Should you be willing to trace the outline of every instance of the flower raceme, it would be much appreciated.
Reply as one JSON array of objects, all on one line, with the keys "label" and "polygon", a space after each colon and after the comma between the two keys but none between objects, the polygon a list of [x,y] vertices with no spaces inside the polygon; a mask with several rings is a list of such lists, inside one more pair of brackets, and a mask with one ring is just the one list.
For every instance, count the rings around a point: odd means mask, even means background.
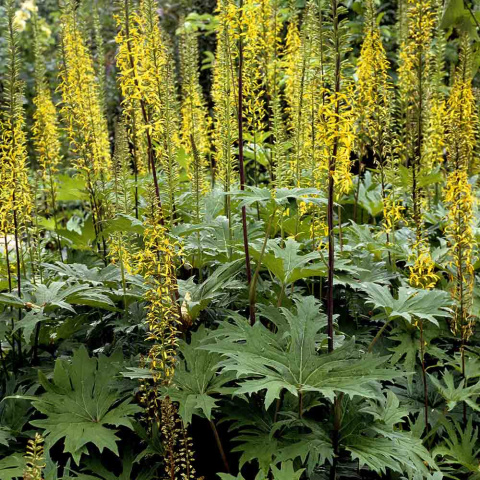
[{"label": "flower raceme", "polygon": [[447,210],[447,224],[445,232],[449,241],[449,261],[447,265],[450,271],[450,276],[452,283],[452,296],[456,303],[454,317],[451,326],[454,334],[460,334],[461,338],[467,341],[473,333],[474,318],[471,313],[471,309],[473,301],[473,292],[475,279],[473,261],[475,240],[472,226],[473,220],[474,197],[472,191],[472,187],[468,180],[466,169],[459,169],[449,173],[444,193]]},{"label": "flower raceme", "polygon": [[233,155],[233,146],[238,136],[238,121],[236,113],[236,94],[237,90],[235,82],[235,60],[238,54],[236,44],[238,38],[237,7],[231,0],[219,0],[217,9],[218,15],[217,48],[213,72],[212,98],[214,103],[214,125],[213,132],[214,156],[216,164],[215,179],[224,191],[228,191],[238,180],[238,173],[237,162]]},{"label": "flower raceme", "polygon": [[55,176],[59,171],[59,166],[61,159],[61,144],[59,138],[59,127],[56,108],[53,102],[51,92],[45,77],[44,53],[38,33],[37,19],[35,18],[34,28],[35,32],[35,62],[36,94],[33,100],[35,108],[33,119],[32,134],[36,155],[45,189],[50,197],[52,211],[55,218],[56,202],[56,185]]},{"label": "flower raceme", "polygon": [[475,171],[477,167],[474,154],[477,142],[476,138],[478,125],[476,106],[472,88],[471,67],[471,51],[468,38],[464,35],[461,39],[460,59],[448,102],[446,136],[447,163],[450,168],[444,192],[444,199],[447,210],[445,233],[449,242],[449,260],[447,266],[452,284],[452,297],[455,301],[455,312],[451,327],[453,332],[460,335],[463,341],[468,341],[473,333],[474,318],[471,312],[475,279],[474,270],[475,235],[473,229],[475,199],[468,176],[469,172]]},{"label": "flower raceme", "polygon": [[181,108],[182,120],[181,138],[183,147],[188,156],[187,172],[190,180],[192,193],[195,197],[196,211],[200,211],[200,197],[208,193],[211,182],[207,179],[207,172],[208,168],[207,157],[211,150],[210,140],[211,118],[208,113],[199,80],[198,66],[199,62],[197,33],[189,31],[184,22],[181,37],[181,65],[182,87],[182,104]]},{"label": "flower raceme", "polygon": [[25,130],[25,115],[23,109],[23,85],[20,79],[19,42],[17,28],[14,19],[15,11],[13,1],[8,1],[7,6],[8,39],[7,37],[8,58],[7,69],[0,121],[0,186],[0,231],[3,236],[15,233],[15,235],[29,223],[32,207],[32,199],[28,176],[26,139]]},{"label": "flower raceme", "polygon": [[67,134],[71,145],[71,150],[75,157],[75,165],[79,172],[87,178],[89,183],[101,178],[106,180],[110,177],[111,167],[110,147],[107,126],[101,103],[101,94],[95,74],[92,58],[84,39],[75,8],[73,3],[66,7],[62,15],[62,46],[64,63],[60,73],[61,84],[59,88],[62,94],[61,112],[65,118]]}]

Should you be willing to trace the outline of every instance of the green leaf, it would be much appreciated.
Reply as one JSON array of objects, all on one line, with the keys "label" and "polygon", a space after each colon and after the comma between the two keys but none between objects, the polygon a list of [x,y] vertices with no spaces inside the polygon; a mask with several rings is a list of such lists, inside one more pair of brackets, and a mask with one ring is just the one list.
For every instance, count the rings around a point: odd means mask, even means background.
[{"label": "green leaf", "polygon": [[274,480],[299,480],[303,473],[305,469],[303,468],[298,470],[294,470],[293,462],[290,461],[281,463],[280,468],[275,467],[277,466],[272,466],[272,471]]},{"label": "green leaf", "polygon": [[49,449],[59,440],[64,439],[64,452],[72,454],[74,461],[78,464],[87,444],[92,443],[102,452],[106,448],[118,455],[116,430],[111,428],[111,426],[132,428],[130,417],[141,410],[138,406],[130,404],[130,398],[122,399],[110,384],[121,368],[120,359],[115,355],[111,357],[100,356],[99,358],[89,357],[86,348],[82,347],[74,353],[71,363],[58,359],[55,364],[52,384],[39,370],[39,380],[47,392],[33,400],[32,405],[48,418],[31,421],[32,426],[45,429],[46,445]]},{"label": "green leaf", "polygon": [[0,305],[3,305],[18,308],[24,308],[25,304],[25,302],[20,299],[16,294],[10,293],[0,293]]},{"label": "green leaf", "polygon": [[326,336],[319,331],[326,326],[326,317],[320,312],[318,302],[312,297],[303,297],[295,301],[295,313],[282,308],[282,313],[288,323],[288,330],[272,332],[259,322],[252,326],[244,319],[238,316],[234,317],[234,324],[223,324],[214,334],[218,343],[201,347],[209,350],[223,354],[225,358],[221,363],[223,371],[235,371],[240,381],[236,394],[254,393],[266,390],[265,405],[267,409],[275,399],[280,398],[280,392],[285,389],[295,396],[307,392],[318,392],[333,401],[336,392],[342,392],[347,395],[376,398],[378,390],[378,381],[390,380],[400,375],[396,372],[382,367],[389,357],[377,358],[371,355],[362,356],[355,352],[353,341],[346,342],[344,346],[328,354],[319,354],[317,349]]},{"label": "green leaf", "polygon": [[[96,237],[94,226],[90,216],[82,225],[76,225],[76,228],[71,230],[69,228],[63,229],[57,229],[56,232],[62,239],[66,240],[66,243],[70,246],[76,249],[83,250],[91,250],[93,244],[94,244]],[[69,226],[67,223],[67,227]]]},{"label": "green leaf", "polygon": [[244,268],[244,259],[240,259],[226,263],[219,267],[201,284],[196,284],[179,280],[179,287],[180,293],[184,299],[184,303],[192,320],[195,320],[198,316],[214,299],[219,297],[224,294],[225,289]]},{"label": "green leaf", "polygon": [[15,439],[11,434],[11,430],[7,427],[0,427],[0,445],[3,445],[8,447],[10,441],[11,441]]},{"label": "green leaf", "polygon": [[443,458],[450,464],[463,467],[463,473],[474,473],[467,478],[478,480],[480,477],[479,460],[480,454],[480,443],[478,442],[479,432],[478,428],[473,427],[472,417],[470,417],[467,424],[464,428],[456,421],[452,419],[451,423],[444,418],[441,422],[447,433],[442,436],[442,443],[434,449],[433,454],[435,458],[439,456]]},{"label": "green leaf", "polygon": [[68,296],[68,302],[74,305],[79,305],[88,306],[110,310],[116,310],[115,304],[113,302],[103,291],[90,288],[85,290],[74,293]]},{"label": "green leaf", "polygon": [[81,175],[77,175],[73,177],[63,174],[56,174],[55,177],[58,182],[57,197],[57,201],[62,202],[74,201],[76,202],[81,201],[88,200],[88,195],[86,192],[85,181]]},{"label": "green leaf", "polygon": [[235,477],[232,475],[224,473],[217,473],[218,477],[222,480],[245,480],[241,473],[240,473],[236,476]]},{"label": "green leaf", "polygon": [[55,264],[43,263],[42,266],[44,269],[57,275],[60,279],[69,281],[67,283],[89,283],[95,286],[100,286],[104,285],[114,287],[121,281],[121,273],[119,267],[111,264],[106,267],[101,269],[97,267],[89,268],[86,265],[77,263],[67,264],[60,262],[56,262]]},{"label": "green leaf", "polygon": [[[93,288],[87,284],[82,284],[70,285],[62,281],[54,281],[47,285],[43,284],[38,284],[34,286],[34,290],[30,293],[30,302],[28,302],[30,310],[26,312],[22,319],[15,326],[14,331],[23,329],[25,338],[29,339],[38,323],[53,319],[49,314],[59,308],[75,313],[75,311],[72,305],[86,305],[111,310],[116,310],[115,304],[106,294],[108,290],[97,287]],[[14,304],[18,306],[20,301]],[[13,304],[13,293],[11,303]],[[26,306],[23,302],[21,306]]]},{"label": "green leaf", "polygon": [[26,312],[22,319],[20,321],[16,322],[14,330],[15,331],[22,329],[24,337],[29,342],[37,324],[41,322],[49,319],[49,317],[43,314],[43,309],[38,310],[33,310]]},{"label": "green leaf", "polygon": [[261,471],[267,473],[279,449],[279,441],[266,432],[255,432],[255,435],[251,435],[247,433],[238,435],[235,436],[235,442],[241,442],[240,444],[232,449],[232,452],[242,452],[239,462],[239,467],[242,468],[245,464],[253,461],[257,461]]},{"label": "green leaf", "polygon": [[400,407],[400,403],[398,397],[391,391],[387,391],[387,397],[381,403],[370,401],[368,407],[361,410],[363,412],[371,414],[375,420],[391,428],[398,423],[402,423],[409,414],[408,410]]},{"label": "green leaf", "polygon": [[396,431],[389,431],[378,428],[375,430],[378,436],[367,436],[351,435],[346,441],[347,443],[345,447],[351,454],[354,460],[358,460],[360,467],[366,465],[374,471],[380,474],[386,474],[387,469],[401,473],[408,469],[414,472],[421,472],[425,475],[429,474],[429,469],[425,465],[425,463],[434,468],[435,462],[423,445],[421,439],[415,437],[408,432]]},{"label": "green leaf", "polygon": [[447,317],[451,315],[451,299],[448,292],[437,290],[429,290],[417,289],[409,287],[400,287],[398,290],[398,297],[394,298],[391,293],[391,289],[387,286],[371,283],[358,287],[367,293],[368,297],[366,303],[371,304],[378,309],[383,309],[388,319],[402,318],[411,323],[414,318],[427,320],[438,326],[438,322],[436,317]]},{"label": "green leaf", "polygon": [[374,217],[378,216],[379,214],[383,212],[383,203],[381,190],[381,186],[378,182],[374,182],[372,174],[370,171],[366,171],[364,176],[359,185],[357,185],[355,192],[356,200],[353,194],[349,201],[343,203],[352,203],[357,202],[359,206],[363,208],[370,215]]},{"label": "green leaf", "polygon": [[469,13],[471,12],[466,8],[463,0],[448,0],[444,9],[443,15],[441,23],[441,27],[446,30],[456,28],[468,34],[472,40],[478,41],[477,23],[473,17],[476,12]]},{"label": "green leaf", "polygon": [[310,425],[311,433],[304,432],[301,436],[291,435],[296,437],[290,445],[280,447],[275,460],[280,461],[301,459],[302,465],[306,465],[309,473],[313,472],[318,465],[324,465],[328,459],[331,464],[333,461],[334,452],[330,435],[322,427],[316,424]]},{"label": "green leaf", "polygon": [[[304,255],[300,255],[301,244],[289,237],[285,242],[283,247],[279,245],[278,240],[269,240],[267,244],[267,250],[262,259],[262,264],[266,266],[278,279],[282,285],[287,285],[300,279],[312,276],[325,276],[326,272],[326,264],[318,262],[313,264],[309,263],[320,258],[319,252],[311,252]],[[256,249],[255,244],[251,250],[253,258],[258,260],[260,256],[260,248]]]},{"label": "green leaf", "polygon": [[107,238],[113,233],[119,232],[128,233],[134,233],[139,235],[143,235],[145,229],[144,225],[141,221],[136,218],[129,215],[123,214],[117,214],[115,218],[106,221],[105,226],[102,231],[101,234]]},{"label": "green leaf", "polygon": [[463,0],[448,0],[444,9],[442,20],[441,24],[442,28],[447,29],[455,25],[456,21],[462,17],[466,12]]},{"label": "green leaf", "polygon": [[0,459],[0,480],[11,480],[19,478],[23,478],[23,474],[26,466],[26,461],[22,454],[15,453]]},{"label": "green leaf", "polygon": [[478,402],[478,398],[480,398],[480,379],[476,384],[466,387],[464,379],[460,380],[458,387],[455,387],[455,381],[453,376],[450,371],[445,371],[442,378],[442,381],[433,375],[429,375],[429,377],[447,403],[448,409],[451,410],[459,403],[464,402],[476,411],[480,411],[480,405]]},{"label": "green leaf", "polygon": [[253,186],[249,186],[244,190],[238,190],[227,193],[235,198],[240,200],[240,206],[249,206],[258,202],[263,204],[267,202],[272,201],[279,205],[286,205],[291,200],[301,200],[302,202],[311,203],[325,204],[326,200],[322,197],[320,197],[321,193],[317,188],[294,188],[290,189],[284,188],[277,188],[274,193],[272,189],[266,187],[262,188]]},{"label": "green leaf", "polygon": [[226,392],[224,385],[235,377],[231,374],[216,374],[216,367],[221,359],[221,355],[197,348],[204,342],[206,335],[206,329],[202,326],[192,336],[190,344],[180,341],[180,352],[183,358],[176,367],[172,386],[166,390],[166,394],[174,401],[179,402],[179,413],[185,424],[191,423],[192,415],[199,415],[209,420],[212,418],[212,410],[219,408],[213,395]]}]

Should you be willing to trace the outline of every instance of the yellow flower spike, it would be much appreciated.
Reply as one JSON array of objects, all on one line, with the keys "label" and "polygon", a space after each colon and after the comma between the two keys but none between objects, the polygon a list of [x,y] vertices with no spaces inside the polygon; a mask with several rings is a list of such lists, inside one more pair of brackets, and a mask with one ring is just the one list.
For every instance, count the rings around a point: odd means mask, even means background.
[{"label": "yellow flower spike", "polygon": [[320,30],[318,6],[313,2],[308,2],[305,11],[301,29],[299,25],[299,18],[298,13],[294,11],[287,30],[282,64],[285,74],[285,91],[286,113],[288,113],[287,126],[290,133],[293,150],[286,169],[281,171],[282,183],[297,187],[313,187],[318,183],[315,173],[320,159],[317,145],[322,145],[317,124],[321,113],[319,109],[323,101],[322,89],[324,81],[323,75],[322,54],[316,33]]},{"label": "yellow flower spike", "polygon": [[33,101],[35,107],[32,130],[34,146],[45,190],[50,197],[53,214],[55,217],[56,197],[56,193],[55,174],[58,173],[58,166],[61,160],[61,146],[59,138],[59,128],[56,108],[52,100],[52,96],[47,82],[45,78],[45,67],[43,58],[44,54],[38,34],[38,20],[36,14],[34,14],[34,38],[36,94]]},{"label": "yellow flower spike", "polygon": [[88,180],[88,184],[99,178],[106,180],[110,177],[111,167],[110,147],[106,120],[103,113],[100,88],[95,76],[93,61],[83,36],[83,32],[79,25],[74,1],[66,6],[61,19],[62,25],[63,67],[60,73],[61,84],[59,88],[62,94],[61,112],[65,119],[72,152],[76,155],[75,164],[80,173],[87,178],[93,175],[93,179]]},{"label": "yellow flower spike", "polygon": [[214,104],[214,126],[213,131],[214,157],[216,164],[215,179],[224,191],[228,191],[238,180],[237,162],[232,151],[238,135],[238,126],[236,112],[236,85],[235,60],[238,54],[235,40],[238,35],[237,6],[230,0],[219,0],[217,9],[218,15],[217,48],[213,71],[212,97]]},{"label": "yellow flower spike", "polygon": [[478,124],[475,101],[472,89],[471,66],[471,51],[468,37],[464,35],[461,39],[460,62],[455,74],[453,86],[448,100],[446,149],[448,165],[453,169],[448,175],[444,193],[444,199],[447,213],[445,233],[449,244],[449,258],[447,266],[449,268],[452,285],[452,297],[455,301],[455,308],[451,328],[454,334],[460,334],[463,341],[468,341],[473,332],[474,319],[471,314],[475,278],[474,271],[474,260],[475,237],[473,229],[475,200],[468,174],[477,169],[474,159],[474,154]]},{"label": "yellow flower spike", "polygon": [[43,477],[42,473],[46,466],[44,455],[44,450],[43,446],[44,440],[40,434],[36,433],[34,438],[28,440],[26,456],[24,456],[26,465],[23,475],[24,480],[42,480]]},{"label": "yellow flower spike", "polygon": [[[139,172],[147,165],[150,170],[153,162],[164,175],[162,203],[166,215],[172,223],[176,214],[175,198],[178,187],[178,174],[177,155],[180,144],[179,124],[180,126],[179,108],[176,98],[176,90],[174,78],[174,63],[169,43],[157,20],[157,8],[155,0],[142,0],[137,11],[131,11],[128,19],[123,16],[117,16],[118,33],[116,41],[119,45],[117,64],[119,68],[119,83],[124,99],[123,103],[127,120],[129,135],[137,150],[134,157]],[[148,133],[151,145],[150,151],[146,147],[142,135]],[[150,162],[143,162],[145,149],[153,157]],[[127,21],[129,35],[127,35]]]},{"label": "yellow flower spike", "polygon": [[19,78],[18,35],[17,28],[14,21],[15,10],[13,1],[9,0],[6,5],[8,21],[8,31],[7,46],[9,51],[7,69],[5,77],[5,95],[3,99],[4,107],[0,115],[0,233],[4,236],[14,233],[18,235],[30,221],[32,206],[31,191],[28,178],[26,139],[24,130],[25,124],[25,117],[22,100],[23,90],[23,85]]},{"label": "yellow flower spike", "polygon": [[195,200],[198,221],[200,206],[200,198],[210,190],[210,183],[206,177],[208,167],[207,156],[211,150],[209,135],[211,130],[211,119],[207,110],[206,104],[200,84],[198,67],[199,63],[197,32],[189,31],[184,22],[180,36],[181,46],[182,106],[181,105],[182,121],[181,142],[185,151],[189,156],[189,162],[186,169],[191,182],[191,190]]},{"label": "yellow flower spike", "polygon": [[440,277],[434,272],[435,268],[435,264],[431,257],[427,238],[422,238],[413,245],[412,249],[412,253],[409,260],[413,262],[413,265],[409,267],[409,281],[412,286],[417,288],[430,289],[434,288]]},{"label": "yellow flower spike", "polygon": [[389,241],[394,225],[394,220],[396,213],[392,208],[395,204],[394,192],[386,193],[385,188],[387,178],[395,175],[396,160],[393,154],[394,145],[392,140],[393,126],[392,104],[394,99],[392,82],[388,73],[390,66],[377,23],[376,9],[373,0],[367,0],[366,7],[365,35],[357,65],[356,75],[358,79],[356,83],[354,106],[356,121],[356,131],[355,144],[361,159],[367,156],[367,144],[373,151],[374,160],[380,172],[384,215],[384,227]]}]

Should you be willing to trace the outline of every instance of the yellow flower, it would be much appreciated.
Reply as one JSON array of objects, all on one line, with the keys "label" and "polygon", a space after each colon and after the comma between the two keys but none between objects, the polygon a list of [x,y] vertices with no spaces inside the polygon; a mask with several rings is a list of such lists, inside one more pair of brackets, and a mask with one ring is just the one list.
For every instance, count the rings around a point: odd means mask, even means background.
[{"label": "yellow flower", "polygon": [[321,28],[318,20],[321,15],[315,2],[309,2],[306,9],[304,21],[301,29],[298,28],[298,15],[293,15],[286,34],[284,55],[282,61],[285,74],[285,94],[288,130],[291,134],[292,152],[288,168],[283,174],[290,185],[298,187],[308,187],[319,186],[315,174],[320,159],[318,150],[322,148],[322,140],[319,136],[317,123],[321,121],[322,109],[327,94],[324,88],[324,68],[321,48],[317,36]]},{"label": "yellow flower", "polygon": [[206,178],[208,165],[206,156],[210,151],[210,143],[209,134],[211,130],[211,118],[209,117],[199,80],[198,66],[199,62],[198,53],[198,44],[196,33],[188,30],[184,26],[181,35],[181,64],[182,86],[182,128],[181,135],[183,148],[189,156],[189,162],[187,166],[187,172],[191,181],[191,191],[195,198],[197,214],[200,209],[200,197],[209,191],[209,183]]},{"label": "yellow flower", "polygon": [[473,93],[472,83],[471,58],[471,49],[468,38],[465,34],[461,40],[460,63],[454,77],[454,81],[448,101],[446,120],[447,125],[446,132],[446,137],[447,159],[452,168],[461,169],[465,169],[471,174],[477,172],[477,167],[473,153],[477,144],[478,116],[476,106],[476,100]]},{"label": "yellow flower", "polygon": [[42,480],[43,478],[42,472],[46,466],[44,455],[44,450],[43,445],[44,439],[40,434],[36,433],[34,438],[28,440],[26,456],[24,456],[26,465],[23,475],[23,479],[34,480]]},{"label": "yellow flower", "polygon": [[216,164],[216,182],[218,180],[224,191],[228,191],[238,180],[237,162],[232,152],[234,144],[238,136],[238,125],[236,111],[237,92],[235,68],[235,59],[237,55],[236,40],[238,36],[237,12],[235,4],[230,0],[219,0],[217,9],[218,15],[217,47],[213,73],[212,97],[214,104],[214,126],[213,130],[214,156]]},{"label": "yellow flower", "polygon": [[427,103],[429,88],[429,80],[434,58],[431,54],[431,45],[438,16],[434,0],[408,0],[407,18],[408,22],[408,33],[400,47],[398,77],[400,106],[402,115],[401,122],[403,139],[401,139],[399,153],[404,160],[418,170],[423,167],[422,162],[423,143],[426,119]]},{"label": "yellow flower", "polygon": [[95,178],[109,179],[111,171],[110,147],[106,120],[102,111],[101,94],[96,78],[92,58],[84,39],[82,30],[79,25],[74,1],[72,4],[68,5],[62,15],[62,39],[64,63],[60,75],[61,80],[60,89],[62,93],[62,106],[61,111],[67,124],[67,132],[71,145],[71,151],[76,155],[75,164],[80,172],[87,180],[91,184]]},{"label": "yellow flower", "polygon": [[116,17],[118,32],[116,38],[116,42],[118,46],[116,61],[118,72],[118,83],[123,99],[123,115],[128,136],[133,146],[133,154],[134,168],[137,173],[143,174],[150,169],[147,147],[145,136],[141,134],[145,128],[141,102],[143,98],[139,86],[140,79],[137,73],[143,50],[141,46],[142,42],[138,25],[137,13],[128,11]]},{"label": "yellow flower", "polygon": [[449,267],[452,284],[452,297],[457,301],[452,326],[453,333],[459,333],[463,339],[468,340],[473,332],[474,319],[471,314],[475,279],[473,261],[473,256],[475,241],[472,224],[474,217],[473,213],[474,201],[472,190],[466,171],[462,169],[449,173],[445,190],[445,203],[448,210],[447,217],[447,225],[445,231],[449,244],[449,260],[447,266]]},{"label": "yellow flower", "polygon": [[36,94],[33,100],[35,107],[33,118],[34,122],[32,127],[33,141],[42,178],[44,183],[44,187],[50,197],[53,214],[55,217],[56,201],[56,190],[55,175],[58,171],[58,166],[61,159],[58,121],[56,108],[52,100],[51,93],[45,78],[44,53],[39,41],[37,19],[35,16],[35,63],[36,85]]},{"label": "yellow flower", "polygon": [[345,93],[335,93],[325,89],[322,94],[324,99],[319,108],[317,130],[319,150],[317,168],[313,173],[315,180],[315,187],[324,189],[327,182],[325,180],[329,175],[333,176],[337,195],[348,193],[352,187],[351,158],[351,152],[353,148],[354,137],[354,123],[355,119],[351,101],[352,95],[351,88],[347,88]]},{"label": "yellow flower", "polygon": [[413,265],[409,267],[409,281],[412,286],[417,288],[428,289],[434,288],[440,277],[434,272],[435,268],[435,264],[431,258],[428,240],[423,237],[413,245],[412,252],[409,261],[413,261]]},{"label": "yellow flower", "polygon": [[14,233],[18,235],[19,231],[29,222],[32,206],[32,199],[28,177],[26,139],[24,130],[25,120],[22,102],[23,86],[19,79],[18,36],[17,28],[14,21],[14,4],[10,0],[7,4],[8,26],[8,34],[7,43],[9,51],[7,70],[4,92],[7,92],[4,98],[4,108],[1,112],[0,121],[0,186],[0,232],[4,236]]},{"label": "yellow flower", "polygon": [[474,220],[474,196],[467,172],[475,170],[474,157],[478,121],[472,89],[471,66],[471,55],[469,41],[466,35],[461,38],[460,61],[448,101],[446,150],[448,165],[454,169],[448,174],[447,182],[444,192],[444,199],[447,213],[445,233],[449,243],[449,259],[447,264],[452,284],[452,296],[455,301],[455,308],[453,320],[451,324],[452,331],[466,341],[472,336],[475,319],[471,313],[475,278],[474,273],[474,259],[475,237],[472,224]]},{"label": "yellow flower", "polygon": [[146,228],[144,234],[144,250],[139,254],[138,268],[143,274],[148,289],[145,296],[148,305],[147,310],[148,336],[146,340],[154,342],[149,354],[154,385],[169,384],[172,379],[175,366],[179,327],[181,323],[179,306],[176,301],[177,284],[175,259],[179,258],[180,254],[175,243],[170,242],[165,227],[160,224],[158,214],[146,221]]},{"label": "yellow flower", "polygon": [[385,146],[392,140],[388,137],[391,132],[391,116],[390,112],[392,101],[392,86],[388,72],[390,66],[376,21],[375,9],[372,0],[367,2],[367,20],[365,30],[365,35],[357,65],[357,78],[354,109],[357,117],[358,135],[357,141],[361,155],[365,155],[365,144],[369,144],[373,147],[376,161],[383,167],[383,158],[385,151]]},{"label": "yellow flower", "polygon": [[[174,63],[168,41],[157,20],[157,9],[155,0],[141,0],[138,12],[133,12],[128,20],[129,36],[126,32],[126,19],[117,18],[120,28],[117,40],[119,51],[117,58],[120,74],[119,81],[124,99],[125,112],[130,124],[131,135],[146,135],[148,155],[152,155],[149,168],[159,167],[164,177],[163,188],[163,204],[172,222],[175,216],[175,197],[177,193],[178,179],[177,153],[180,145],[179,115],[174,78]],[[139,107],[143,121],[139,121]]]},{"label": "yellow flower", "polygon": [[385,233],[389,234],[395,230],[398,223],[404,220],[403,215],[404,207],[399,203],[395,199],[393,192],[384,199],[383,210],[383,225]]}]

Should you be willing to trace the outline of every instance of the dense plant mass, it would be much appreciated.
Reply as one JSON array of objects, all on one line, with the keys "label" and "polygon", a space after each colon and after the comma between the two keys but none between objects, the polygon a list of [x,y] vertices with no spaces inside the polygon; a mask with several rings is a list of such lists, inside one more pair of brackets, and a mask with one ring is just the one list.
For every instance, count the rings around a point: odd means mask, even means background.
[{"label": "dense plant mass", "polygon": [[151,480],[480,479],[480,337],[476,322],[480,314],[479,268],[479,124],[480,6],[467,0],[228,0],[169,3],[165,0],[24,0],[3,0],[0,43],[0,479]]}]

